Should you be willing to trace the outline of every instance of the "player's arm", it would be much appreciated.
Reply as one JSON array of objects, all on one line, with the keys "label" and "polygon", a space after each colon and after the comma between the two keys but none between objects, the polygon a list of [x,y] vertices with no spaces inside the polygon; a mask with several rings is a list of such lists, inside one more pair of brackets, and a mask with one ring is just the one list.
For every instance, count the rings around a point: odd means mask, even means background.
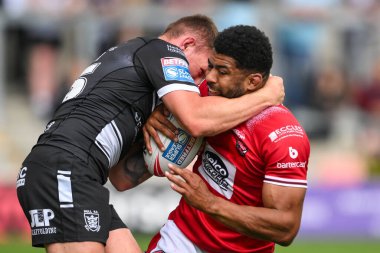
[{"label": "player's arm", "polygon": [[271,76],[264,87],[256,92],[237,98],[230,99],[217,96],[201,97],[194,92],[184,91],[176,91],[168,93],[161,98],[169,110],[173,113],[176,118],[191,135],[196,137],[201,136],[212,136],[225,131],[234,127],[240,123],[245,121],[270,106],[282,103],[285,95],[282,77]]},{"label": "player's arm", "polygon": [[[306,188],[287,187],[264,183],[263,190],[263,199],[264,207],[257,207],[238,205],[215,195],[211,193],[204,182],[198,175],[187,170],[182,170],[170,165],[173,170],[174,174],[167,173],[167,178],[172,182],[171,187],[183,196],[187,203],[211,216],[237,232],[259,239],[271,241],[284,246],[290,245],[298,232],[300,225],[303,203],[306,191]],[[179,174],[180,178],[174,176]]]},{"label": "player's arm", "polygon": [[138,185],[146,180],[152,176],[146,168],[143,156],[143,146],[142,142],[133,146],[129,151],[119,162],[119,163],[112,167],[109,172],[109,179],[112,184],[118,191],[122,191],[130,189]]}]

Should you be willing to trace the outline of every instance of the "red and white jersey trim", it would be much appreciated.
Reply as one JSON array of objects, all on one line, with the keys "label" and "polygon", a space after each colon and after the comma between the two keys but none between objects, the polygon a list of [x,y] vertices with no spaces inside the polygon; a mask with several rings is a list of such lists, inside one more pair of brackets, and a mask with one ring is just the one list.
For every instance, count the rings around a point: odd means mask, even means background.
[{"label": "red and white jersey trim", "polygon": [[272,176],[265,175],[265,178],[263,182],[283,186],[294,187],[303,188],[307,188],[307,180],[295,179],[284,178]]}]

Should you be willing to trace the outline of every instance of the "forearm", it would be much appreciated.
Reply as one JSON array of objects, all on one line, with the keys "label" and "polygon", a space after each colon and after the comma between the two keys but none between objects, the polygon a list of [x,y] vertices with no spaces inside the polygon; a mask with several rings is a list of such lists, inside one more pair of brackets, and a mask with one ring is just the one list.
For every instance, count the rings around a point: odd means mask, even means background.
[{"label": "forearm", "polygon": [[271,76],[264,87],[252,93],[238,98],[230,99],[219,97],[201,97],[192,92],[184,91],[179,91],[171,92],[162,97],[162,99],[169,111],[173,113],[176,118],[189,133],[195,137],[202,136],[212,136],[230,129],[256,115],[266,108],[273,105],[281,104],[284,100],[285,94],[282,77]]},{"label": "forearm", "polygon": [[[266,108],[274,104],[274,99],[273,101],[268,97],[266,93],[261,93],[260,91],[237,98],[231,99],[216,96],[204,97],[196,97],[194,96],[190,99],[185,96],[170,97],[174,100],[173,105],[168,105],[169,110],[175,115],[176,119],[180,121],[183,127],[193,136],[212,136],[230,129],[256,115]],[[183,106],[176,106],[180,104]]]},{"label": "forearm", "polygon": [[152,176],[149,172],[145,166],[143,155],[143,147],[141,142],[133,146],[132,146],[126,156],[118,162],[118,164],[111,168],[109,172],[109,179],[112,184],[118,191],[122,191],[130,189],[140,184]]},{"label": "forearm", "polygon": [[[267,98],[260,96],[257,94],[251,94],[239,98],[233,99],[226,99],[219,97],[207,97],[211,100],[209,103],[205,103],[205,107],[209,105],[208,107],[197,111],[198,114],[194,117],[199,119],[203,119],[204,125],[200,125],[201,129],[198,130],[200,131],[199,135],[208,136],[212,136],[228,130],[258,114],[262,111],[268,107],[272,105]],[[212,101],[215,99],[222,99],[225,101],[219,102],[221,103]]]},{"label": "forearm", "polygon": [[125,164],[120,164],[110,169],[109,178],[110,181],[115,188],[119,191],[124,191],[130,189],[131,189],[145,181],[152,176],[144,167],[137,168],[133,168],[123,167],[127,165]]},{"label": "forearm", "polygon": [[215,197],[215,201],[211,202],[214,203],[203,211],[232,229],[240,233],[259,239],[271,241],[284,246],[289,245],[295,237],[299,228],[299,222],[296,221],[295,217],[292,213],[275,209],[260,207],[244,206],[235,204],[218,197]]}]

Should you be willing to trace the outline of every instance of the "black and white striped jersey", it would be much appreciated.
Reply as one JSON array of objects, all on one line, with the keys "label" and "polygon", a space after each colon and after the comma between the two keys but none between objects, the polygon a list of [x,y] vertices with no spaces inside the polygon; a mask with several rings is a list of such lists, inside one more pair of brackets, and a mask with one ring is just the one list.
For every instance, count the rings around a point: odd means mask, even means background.
[{"label": "black and white striped jersey", "polygon": [[93,159],[98,165],[105,180],[108,174],[108,169],[117,163],[128,150],[130,146],[140,135],[140,129],[154,108],[159,102],[161,97],[174,90],[186,90],[199,92],[190,75],[188,63],[182,51],[176,46],[156,38],[139,37],[118,46],[111,48],[105,52],[83,71],[80,77],[76,80],[49,122],[43,134],[41,134],[36,145],[49,145],[61,148],[74,154],[83,160]]}]

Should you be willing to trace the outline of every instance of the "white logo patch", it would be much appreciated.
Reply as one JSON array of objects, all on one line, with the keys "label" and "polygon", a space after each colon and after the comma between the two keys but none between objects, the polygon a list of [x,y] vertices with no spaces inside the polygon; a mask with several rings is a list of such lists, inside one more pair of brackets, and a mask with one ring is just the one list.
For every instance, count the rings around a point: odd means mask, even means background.
[{"label": "white logo patch", "polygon": [[50,221],[55,218],[54,212],[50,209],[32,209],[34,210],[29,210],[29,213],[31,217],[31,228],[32,235],[49,234],[55,234],[56,232],[56,227],[50,227]]},{"label": "white logo patch", "polygon": [[85,223],[86,223],[85,227],[88,231],[97,232],[99,231],[101,226],[99,225],[99,221],[100,219],[98,211],[94,210],[84,210],[84,215]]},{"label": "white logo patch", "polygon": [[289,155],[292,159],[296,159],[298,156],[298,151],[297,150],[292,148],[293,147],[289,147]]},{"label": "white logo patch", "polygon": [[183,59],[174,57],[167,57],[165,58],[161,58],[161,63],[165,80],[168,81],[173,81],[190,82],[194,82],[190,74],[189,67],[188,63]]},{"label": "white logo patch", "polygon": [[231,199],[234,189],[234,183],[236,171],[236,167],[221,155],[217,152],[207,143],[204,153],[202,155],[202,164],[199,169],[200,174],[204,177],[211,187],[221,194],[225,196],[227,199]]},{"label": "white logo patch", "polygon": [[289,125],[282,127],[275,130],[268,135],[272,142],[277,142],[282,139],[293,136],[299,137],[303,137],[304,136],[304,132],[301,126],[295,125]]}]

